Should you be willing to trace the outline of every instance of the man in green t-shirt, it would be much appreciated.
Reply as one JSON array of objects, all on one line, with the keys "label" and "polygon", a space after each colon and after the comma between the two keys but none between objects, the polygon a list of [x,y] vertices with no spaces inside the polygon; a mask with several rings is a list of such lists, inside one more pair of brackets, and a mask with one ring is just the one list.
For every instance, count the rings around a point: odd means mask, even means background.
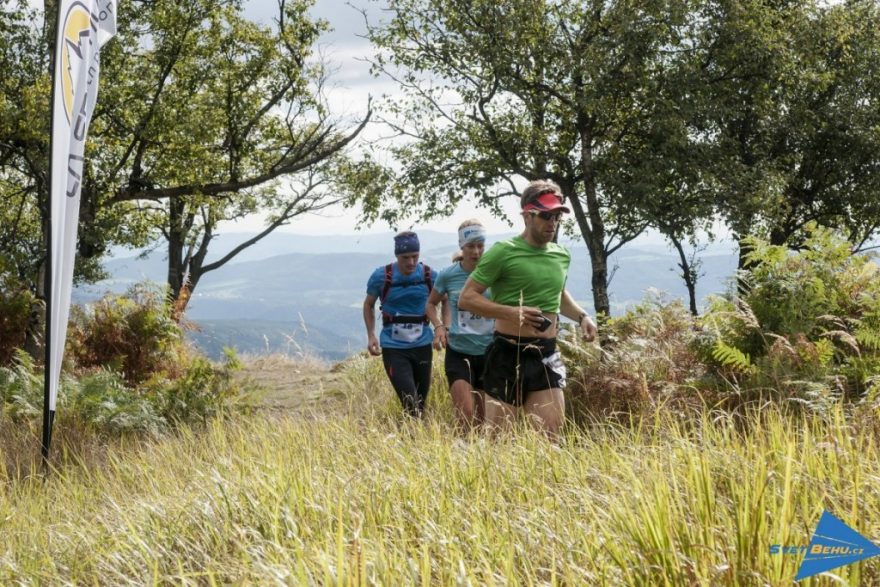
[{"label": "man in green t-shirt", "polygon": [[[568,213],[559,186],[548,179],[530,182],[522,193],[521,206],[525,227],[522,234],[506,241],[498,242],[484,254],[462,289],[458,307],[495,320],[494,338],[486,351],[484,383],[486,395],[485,423],[500,429],[512,422],[518,410],[523,409],[542,431],[555,438],[561,428],[564,418],[565,368],[556,347],[558,314],[576,321],[581,328],[585,340],[593,341],[597,333],[596,324],[564,288],[571,256],[567,249],[553,242],[563,213]],[[491,299],[486,299],[482,293],[491,289]]]}]

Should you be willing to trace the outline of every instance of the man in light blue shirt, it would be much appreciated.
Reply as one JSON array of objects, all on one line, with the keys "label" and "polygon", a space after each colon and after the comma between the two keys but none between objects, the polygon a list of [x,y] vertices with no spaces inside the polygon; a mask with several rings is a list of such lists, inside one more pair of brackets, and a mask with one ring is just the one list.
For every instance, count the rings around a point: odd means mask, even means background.
[{"label": "man in light blue shirt", "polygon": [[[396,262],[375,269],[368,280],[366,296],[363,305],[363,314],[368,336],[368,350],[371,355],[381,355],[388,376],[407,414],[416,417],[422,417],[430,387],[431,379],[433,333],[425,313],[425,304],[433,286],[431,268],[419,262],[420,247],[417,235],[413,232],[405,231],[395,236],[395,248]],[[375,334],[375,304],[378,299],[381,303],[382,328],[379,339]]]}]

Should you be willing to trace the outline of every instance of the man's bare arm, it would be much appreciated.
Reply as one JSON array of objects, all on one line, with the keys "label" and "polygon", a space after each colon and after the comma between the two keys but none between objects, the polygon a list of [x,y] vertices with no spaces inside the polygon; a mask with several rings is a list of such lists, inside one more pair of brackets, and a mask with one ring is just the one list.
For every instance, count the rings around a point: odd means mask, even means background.
[{"label": "man's bare arm", "polygon": [[597,333],[597,327],[595,323],[589,315],[574,299],[566,289],[564,288],[561,299],[561,314],[566,317],[576,322],[582,328],[582,335],[585,340],[590,341],[594,340]]},{"label": "man's bare arm", "polygon": [[368,336],[368,351],[373,355],[379,355],[381,351],[378,340],[375,334],[375,305],[377,297],[367,293],[363,303],[363,316]]}]

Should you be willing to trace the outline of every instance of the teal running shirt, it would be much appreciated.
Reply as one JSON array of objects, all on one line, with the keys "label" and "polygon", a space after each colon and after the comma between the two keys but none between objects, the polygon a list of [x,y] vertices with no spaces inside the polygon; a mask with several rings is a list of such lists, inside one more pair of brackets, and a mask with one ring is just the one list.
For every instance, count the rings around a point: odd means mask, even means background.
[{"label": "teal running shirt", "polygon": [[[454,350],[460,353],[471,355],[482,355],[488,345],[492,340],[492,333],[494,329],[494,320],[490,318],[484,318],[467,311],[459,309],[458,304],[461,290],[470,274],[463,269],[460,263],[456,263],[440,271],[433,288],[441,295],[447,294],[451,310],[452,322],[449,331],[448,344]],[[484,295],[489,298],[488,290]]]}]

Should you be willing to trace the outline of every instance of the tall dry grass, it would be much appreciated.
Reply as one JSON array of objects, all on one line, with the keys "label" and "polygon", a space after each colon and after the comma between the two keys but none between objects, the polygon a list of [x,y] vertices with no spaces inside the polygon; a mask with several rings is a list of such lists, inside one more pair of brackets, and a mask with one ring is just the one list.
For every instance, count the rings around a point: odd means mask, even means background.
[{"label": "tall dry grass", "polygon": [[[422,423],[402,421],[381,410],[314,419],[257,417],[217,420],[201,431],[187,430],[137,448],[113,447],[99,466],[72,463],[47,479],[13,479],[8,471],[0,471],[0,583],[70,584],[348,584],[791,585],[799,560],[768,553],[770,544],[806,544],[823,508],[828,508],[870,538],[880,536],[880,464],[874,411],[866,408],[847,415],[840,408],[827,415],[787,415],[770,406],[738,418],[712,412],[690,421],[660,410],[633,428],[608,422],[585,429],[570,427],[558,447],[523,428],[512,438],[459,437],[438,415]],[[837,571],[842,584],[877,584],[880,580],[876,560]],[[805,584],[833,584],[828,577]]]}]

